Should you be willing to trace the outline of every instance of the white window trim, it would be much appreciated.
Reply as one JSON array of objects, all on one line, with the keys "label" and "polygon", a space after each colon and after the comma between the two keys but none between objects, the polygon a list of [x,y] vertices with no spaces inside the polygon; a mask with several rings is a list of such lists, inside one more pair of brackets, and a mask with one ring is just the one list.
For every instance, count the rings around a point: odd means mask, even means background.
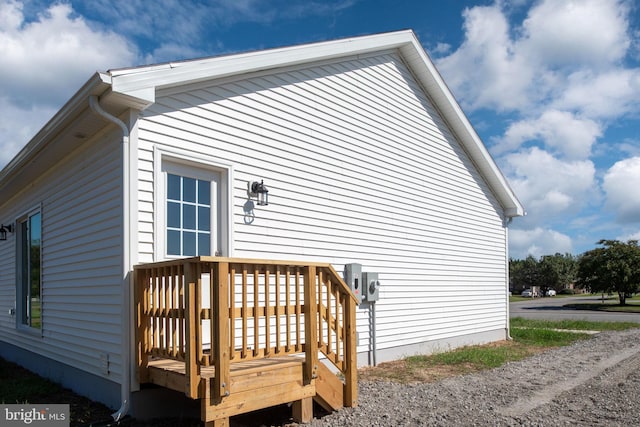
[{"label": "white window trim", "polygon": [[[219,174],[220,210],[217,220],[220,226],[220,246],[217,250],[221,256],[233,257],[232,185],[233,179],[233,169],[232,165],[220,162],[209,156],[200,154],[196,156],[191,152],[185,150],[160,148],[156,146],[154,152],[154,260],[159,261],[170,259],[177,259],[182,257],[166,255],[166,193],[164,175],[164,165],[169,164],[171,169],[178,170],[182,167],[192,175],[199,170],[206,172]],[[215,250],[212,244],[212,256]]]}]

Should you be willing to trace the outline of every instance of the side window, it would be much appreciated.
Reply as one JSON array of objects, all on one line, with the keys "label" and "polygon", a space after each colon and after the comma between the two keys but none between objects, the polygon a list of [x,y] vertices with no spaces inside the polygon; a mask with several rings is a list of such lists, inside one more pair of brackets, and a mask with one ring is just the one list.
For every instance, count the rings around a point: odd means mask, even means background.
[{"label": "side window", "polygon": [[21,324],[30,327],[40,329],[42,325],[42,315],[41,294],[42,290],[41,275],[42,228],[41,213],[37,210],[18,220],[18,271],[19,319]]},{"label": "side window", "polygon": [[211,227],[212,212],[211,189],[211,181],[170,173],[166,173],[166,251],[168,256],[188,256],[211,255],[212,232]]}]

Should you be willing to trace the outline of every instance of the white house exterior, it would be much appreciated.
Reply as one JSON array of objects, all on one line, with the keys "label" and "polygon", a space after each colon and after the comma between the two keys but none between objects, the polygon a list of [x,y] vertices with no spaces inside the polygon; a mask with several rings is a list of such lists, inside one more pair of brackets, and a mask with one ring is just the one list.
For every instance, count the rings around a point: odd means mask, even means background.
[{"label": "white house exterior", "polygon": [[[371,327],[371,307],[363,304],[357,312],[359,364],[368,364],[374,355],[378,362],[455,346],[503,340],[508,336],[508,263],[507,226],[512,217],[524,215],[523,208],[411,30],[300,46],[96,73],[0,173],[0,223],[14,227],[0,247],[0,355],[117,408],[137,386],[131,360],[132,315],[130,305],[130,273],[135,265],[194,253],[232,257],[330,262],[340,272],[347,263],[361,263],[363,271],[380,273],[380,298],[375,307],[375,331]],[[269,205],[257,207],[246,191],[249,183],[263,180],[269,191]],[[29,242],[41,248],[40,271],[33,254],[22,250]],[[187,188],[196,182],[204,196],[192,200]],[[176,196],[169,181],[182,183]],[[179,208],[183,222],[174,223]]]}]

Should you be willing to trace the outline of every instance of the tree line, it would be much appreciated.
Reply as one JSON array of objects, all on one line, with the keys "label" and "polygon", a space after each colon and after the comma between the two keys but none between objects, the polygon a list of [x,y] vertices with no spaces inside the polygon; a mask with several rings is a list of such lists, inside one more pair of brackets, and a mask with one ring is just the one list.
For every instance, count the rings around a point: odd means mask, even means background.
[{"label": "tree line", "polygon": [[524,260],[509,259],[510,285],[515,285],[526,287],[538,286],[545,293],[549,288],[561,292],[566,289],[574,287],[596,293],[617,293],[621,304],[625,306],[627,298],[640,291],[640,247],[637,240],[630,240],[626,242],[615,240],[599,240],[598,247],[577,256],[568,253],[564,254],[545,255],[538,259],[530,255]]}]

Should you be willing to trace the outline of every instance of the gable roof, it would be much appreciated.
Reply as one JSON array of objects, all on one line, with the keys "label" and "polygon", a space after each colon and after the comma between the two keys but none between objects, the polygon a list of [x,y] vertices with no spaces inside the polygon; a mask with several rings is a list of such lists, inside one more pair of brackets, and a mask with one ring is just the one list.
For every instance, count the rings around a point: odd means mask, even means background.
[{"label": "gable roof", "polygon": [[[396,50],[409,68],[482,175],[509,217],[524,215],[524,209],[432,62],[411,30],[394,32],[222,56],[131,68],[117,69],[95,74],[51,120],[0,173],[0,194],[24,180],[24,166],[39,163],[39,170],[49,162],[57,161],[74,144],[80,144],[87,134],[107,125],[88,109],[89,96],[93,95],[101,97],[101,104],[113,114],[118,115],[130,108],[142,110],[153,104],[158,90],[186,84],[320,61],[336,60],[343,57],[361,55],[383,50]],[[38,155],[46,148],[51,152],[46,156]]]}]

